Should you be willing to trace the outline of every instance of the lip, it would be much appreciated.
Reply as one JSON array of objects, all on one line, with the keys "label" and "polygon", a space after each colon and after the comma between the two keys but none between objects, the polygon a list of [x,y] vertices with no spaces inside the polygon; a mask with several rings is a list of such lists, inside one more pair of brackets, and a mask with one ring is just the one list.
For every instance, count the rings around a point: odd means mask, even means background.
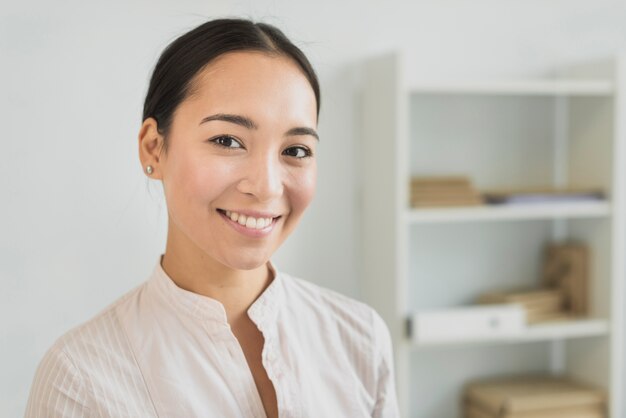
[{"label": "lip", "polygon": [[269,235],[273,230],[275,226],[281,218],[281,216],[271,216],[271,214],[264,214],[259,212],[249,211],[236,212],[238,213],[257,218],[267,217],[268,218],[272,218],[272,222],[266,227],[262,229],[252,229],[241,225],[237,222],[232,221],[226,214],[225,210],[219,209],[217,211],[224,220],[229,225],[238,232],[248,237],[255,238],[263,238]]}]

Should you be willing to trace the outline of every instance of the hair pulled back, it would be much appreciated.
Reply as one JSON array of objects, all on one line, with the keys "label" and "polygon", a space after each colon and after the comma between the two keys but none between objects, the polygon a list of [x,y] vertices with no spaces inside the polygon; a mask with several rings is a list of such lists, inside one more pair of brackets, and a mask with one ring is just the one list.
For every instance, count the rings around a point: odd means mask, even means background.
[{"label": "hair pulled back", "polygon": [[307,78],[315,94],[318,117],[320,108],[320,91],[318,79],[312,66],[302,51],[289,40],[278,28],[266,23],[257,23],[244,19],[217,19],[206,22],[179,37],[169,44],[162,53],[153,71],[143,108],[143,121],[152,116],[157,122],[158,130],[164,137],[163,152],[167,153],[167,137],[175,110],[190,95],[194,78],[204,67],[223,54],[238,51],[257,51],[286,56],[298,64]]}]

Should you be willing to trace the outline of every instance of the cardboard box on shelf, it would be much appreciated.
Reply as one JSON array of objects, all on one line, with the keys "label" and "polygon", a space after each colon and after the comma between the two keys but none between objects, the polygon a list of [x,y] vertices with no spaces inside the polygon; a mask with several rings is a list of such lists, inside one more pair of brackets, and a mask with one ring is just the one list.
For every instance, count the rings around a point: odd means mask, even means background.
[{"label": "cardboard box on shelf", "polygon": [[545,287],[553,289],[558,289],[562,291],[564,295],[564,309],[569,312],[575,315],[586,315],[588,312],[588,291],[589,269],[589,251],[586,245],[577,243],[561,243],[557,244],[551,244],[546,247],[543,271],[543,283]]},{"label": "cardboard box on shelf", "polygon": [[525,311],[527,324],[531,324],[553,320],[567,319],[570,317],[563,309],[564,296],[562,291],[554,289],[532,289],[528,290],[518,290],[506,292],[490,292],[480,295],[477,300],[478,304],[509,303],[517,303],[521,305]]},{"label": "cardboard box on shelf", "polygon": [[[557,413],[563,410],[582,411],[584,417],[595,414],[602,418],[606,417],[605,413],[607,397],[604,389],[576,381],[566,377],[559,377],[547,375],[505,377],[477,380],[467,384],[464,391],[463,401],[465,405],[471,405],[473,412],[479,411],[487,417],[502,418],[521,418],[542,417],[548,413]],[[560,415],[569,418],[576,415]]]},{"label": "cardboard box on shelf", "polygon": [[519,303],[532,308],[547,310],[560,310],[563,304],[563,295],[561,291],[553,289],[522,289],[506,292],[499,292],[495,291],[482,294],[479,298],[480,303]]},{"label": "cardboard box on shelf", "polygon": [[589,249],[585,244],[565,242],[567,243],[552,243],[545,246],[543,268],[540,288],[533,289],[501,291],[493,291],[482,294],[477,299],[477,303],[481,304],[500,303],[519,303],[524,307],[528,324],[534,324],[542,322],[573,319],[587,316],[589,309],[588,305],[589,259]]},{"label": "cardboard box on shelf", "polygon": [[482,195],[472,187],[470,180],[466,177],[460,176],[441,176],[437,177],[412,177],[410,184],[410,205],[415,208],[426,207],[467,206],[483,205],[484,201]]},{"label": "cardboard box on shelf", "polygon": [[461,175],[452,175],[448,176],[413,176],[411,179],[411,186],[417,186],[424,187],[435,186],[458,187],[471,187],[471,182],[469,177]]},{"label": "cardboard box on shelf", "polygon": [[430,198],[424,199],[411,199],[411,207],[416,208],[423,208],[446,207],[476,206],[480,206],[484,203],[479,198],[471,197],[456,197],[449,199]]},{"label": "cardboard box on shelf", "polygon": [[561,408],[538,411],[514,413],[503,415],[493,415],[471,404],[465,403],[463,414],[464,418],[606,418],[606,414],[603,407],[599,405]]}]

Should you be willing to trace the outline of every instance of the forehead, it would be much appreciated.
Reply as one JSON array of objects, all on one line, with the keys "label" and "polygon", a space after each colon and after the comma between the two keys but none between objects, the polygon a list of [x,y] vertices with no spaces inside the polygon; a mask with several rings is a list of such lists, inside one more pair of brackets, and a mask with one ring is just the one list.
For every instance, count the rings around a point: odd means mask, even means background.
[{"label": "forehead", "polygon": [[238,51],[224,54],[213,61],[197,74],[192,83],[190,101],[201,106],[221,111],[244,112],[257,112],[263,109],[288,113],[300,112],[301,116],[312,113],[316,115],[316,100],[312,87],[299,65],[288,57],[253,51]]}]

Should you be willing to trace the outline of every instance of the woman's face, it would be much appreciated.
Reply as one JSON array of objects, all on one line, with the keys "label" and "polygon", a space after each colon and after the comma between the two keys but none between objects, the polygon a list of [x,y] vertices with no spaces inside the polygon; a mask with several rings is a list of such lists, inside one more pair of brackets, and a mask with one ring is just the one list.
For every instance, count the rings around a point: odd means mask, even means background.
[{"label": "woman's face", "polygon": [[168,153],[159,160],[159,168],[169,212],[169,234],[186,249],[196,247],[213,259],[234,269],[249,270],[263,265],[293,230],[314,195],[316,180],[316,99],[311,86],[297,64],[287,58],[256,52],[235,52],[220,56],[199,74],[191,94],[176,110],[168,137],[169,144]]}]

